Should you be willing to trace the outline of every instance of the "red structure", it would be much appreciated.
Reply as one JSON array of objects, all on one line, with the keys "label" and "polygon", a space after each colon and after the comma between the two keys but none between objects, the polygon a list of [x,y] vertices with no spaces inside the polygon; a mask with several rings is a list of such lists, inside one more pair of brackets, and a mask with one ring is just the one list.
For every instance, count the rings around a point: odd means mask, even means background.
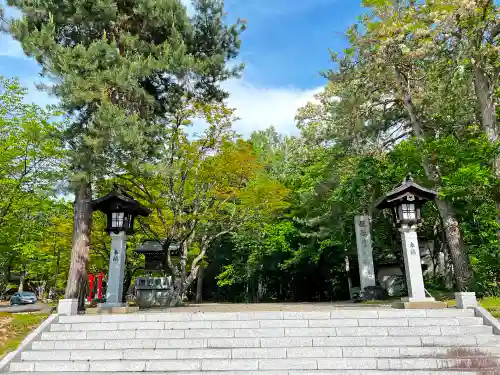
[{"label": "red structure", "polygon": [[88,274],[89,287],[88,302],[91,302],[93,298],[93,292],[95,276],[91,274]]},{"label": "red structure", "polygon": [[103,280],[105,276],[106,275],[102,272],[97,276],[98,280],[98,284],[97,297],[99,299],[103,299]]}]

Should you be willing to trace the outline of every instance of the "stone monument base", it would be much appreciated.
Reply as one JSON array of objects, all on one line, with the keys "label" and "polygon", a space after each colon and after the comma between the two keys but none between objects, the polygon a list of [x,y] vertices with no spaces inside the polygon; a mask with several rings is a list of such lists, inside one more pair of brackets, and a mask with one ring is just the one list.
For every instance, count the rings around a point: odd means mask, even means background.
[{"label": "stone monument base", "polygon": [[126,306],[126,304],[120,304],[123,306],[117,306],[118,304],[102,304],[95,308],[86,308],[85,313],[89,315],[108,314],[124,314],[135,313],[139,312],[139,307],[134,307]]},{"label": "stone monument base", "polygon": [[396,309],[444,309],[448,307],[446,302],[435,301],[435,298],[429,298],[417,300],[409,298],[403,298],[401,301],[392,303],[392,307]]},{"label": "stone monument base", "polygon": [[78,314],[78,299],[62,299],[58,301],[58,306],[57,310],[59,315],[63,315],[67,316],[76,315]]},{"label": "stone monument base", "polygon": [[435,302],[435,298],[431,297],[420,298],[406,297],[402,297],[401,300],[403,302]]},{"label": "stone monument base", "polygon": [[456,307],[460,309],[474,308],[478,306],[476,296],[474,292],[456,292],[455,295],[456,303]]}]

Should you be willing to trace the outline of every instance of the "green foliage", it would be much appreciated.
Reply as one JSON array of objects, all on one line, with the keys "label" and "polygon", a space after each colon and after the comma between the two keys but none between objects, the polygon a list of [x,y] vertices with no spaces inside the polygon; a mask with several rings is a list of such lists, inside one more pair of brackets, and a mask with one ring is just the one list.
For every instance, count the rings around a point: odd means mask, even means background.
[{"label": "green foliage", "polygon": [[[446,255],[448,271],[455,270],[455,281],[439,274],[427,278],[427,287],[449,290],[469,288],[467,259],[474,274],[474,288],[481,296],[498,296],[500,281],[500,205],[498,121],[499,6],[494,2],[364,0],[368,12],[346,31],[348,46],[342,53],[332,52],[335,68],[325,73],[328,82],[323,92],[297,112],[299,136],[284,137],[271,128],[253,133],[248,141],[237,137],[231,130],[234,114],[222,104],[227,95],[218,83],[239,74],[242,66],[229,67],[227,63],[238,55],[244,22],[226,26],[221,0],[196,0],[191,18],[179,0],[123,2],[111,0],[95,0],[82,2],[11,0],[7,2],[21,9],[26,17],[7,25],[29,55],[36,57],[55,85],[48,89],[61,99],[61,107],[71,118],[70,125],[51,121],[53,113],[22,102],[23,92],[15,81],[2,80],[0,98],[0,260],[3,286],[8,285],[10,271],[25,273],[31,285],[60,288],[67,265],[72,230],[69,205],[56,199],[53,189],[68,177],[92,182],[95,194],[105,193],[116,181],[154,211],[151,217],[139,221],[140,228],[127,247],[126,284],[130,284],[144,261],[133,252],[135,245],[146,238],[164,239],[166,249],[176,242],[182,254],[174,258],[169,251],[164,263],[165,273],[173,276],[178,297],[172,305],[181,303],[197,276],[199,267],[204,264],[208,295],[217,300],[249,301],[268,300],[322,301],[348,298],[348,279],[356,284],[358,279],[353,218],[361,213],[371,215],[375,268],[387,263],[403,266],[400,237],[388,213],[373,210],[374,202],[411,172],[418,183],[439,191],[439,202],[423,207],[419,236],[433,245],[430,256],[435,269],[441,253]],[[109,253],[103,218],[95,214],[89,268],[90,272],[106,271]],[[206,130],[194,135],[188,128],[196,120],[206,122]],[[459,229],[451,233],[450,219]]]},{"label": "green foliage", "polygon": [[57,220],[64,218],[68,220],[67,214],[70,208],[56,199],[58,184],[62,179],[61,169],[65,164],[65,153],[60,139],[61,124],[50,119],[57,114],[23,102],[25,92],[19,85],[18,81],[0,77],[0,159],[0,284],[1,294],[12,285],[10,281],[13,274],[25,274],[33,289],[43,285],[54,287],[58,279],[56,268],[67,267],[67,248],[60,247],[56,233],[58,229]]}]

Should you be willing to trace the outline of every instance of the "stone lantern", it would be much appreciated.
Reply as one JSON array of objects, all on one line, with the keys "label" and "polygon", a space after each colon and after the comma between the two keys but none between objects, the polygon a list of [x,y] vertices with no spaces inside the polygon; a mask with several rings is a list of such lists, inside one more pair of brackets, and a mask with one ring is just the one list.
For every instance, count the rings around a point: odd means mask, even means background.
[{"label": "stone lantern", "polygon": [[137,216],[149,216],[151,211],[142,205],[115,185],[115,189],[103,197],[95,200],[90,203],[94,211],[101,211],[106,215],[107,219],[106,231],[111,236],[111,250],[110,254],[108,278],[106,293],[106,302],[103,307],[119,307],[123,306],[122,299],[124,274],[126,255],[126,250],[127,234],[134,234],[134,221]]},{"label": "stone lantern", "polygon": [[428,201],[435,200],[437,192],[423,187],[415,183],[409,174],[403,182],[379,199],[375,206],[378,209],[390,209],[393,215],[394,223],[399,229],[401,233],[406,276],[408,291],[408,298],[403,299],[403,302],[416,303],[415,307],[425,307],[421,303],[431,303],[435,301],[433,297],[427,297],[424,285],[420,253],[417,234],[417,224],[421,222],[421,207]]}]

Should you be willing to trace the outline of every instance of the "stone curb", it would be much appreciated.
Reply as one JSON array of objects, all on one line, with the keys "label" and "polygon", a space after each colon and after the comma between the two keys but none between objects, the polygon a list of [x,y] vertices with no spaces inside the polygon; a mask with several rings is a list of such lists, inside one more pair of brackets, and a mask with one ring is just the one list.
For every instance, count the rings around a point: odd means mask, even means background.
[{"label": "stone curb", "polygon": [[33,341],[37,340],[41,336],[42,332],[47,331],[49,327],[54,321],[58,316],[58,314],[52,314],[44,321],[33,331],[29,334],[24,339],[20,344],[15,351],[7,354],[0,362],[0,373],[4,373],[8,371],[9,364],[15,359],[20,357],[21,352],[29,346]]},{"label": "stone curb", "polygon": [[483,324],[487,326],[489,326],[493,328],[493,333],[496,335],[500,335],[500,321],[491,315],[487,310],[482,307],[476,307],[474,308],[475,316],[478,317],[482,317],[483,319]]}]

